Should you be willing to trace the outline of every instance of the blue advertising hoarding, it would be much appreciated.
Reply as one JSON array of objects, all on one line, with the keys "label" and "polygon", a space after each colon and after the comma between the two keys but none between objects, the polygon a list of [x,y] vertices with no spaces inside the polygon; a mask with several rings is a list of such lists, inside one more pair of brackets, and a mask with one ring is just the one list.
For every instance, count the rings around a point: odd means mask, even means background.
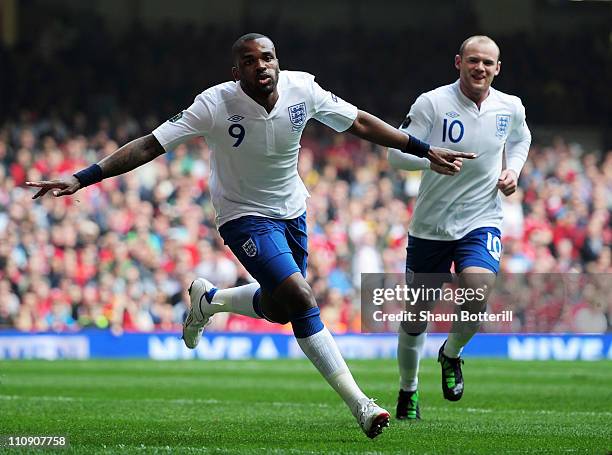
[{"label": "blue advertising hoarding", "polygon": [[[0,359],[50,359],[131,358],[148,358],[158,360],[191,359],[215,360],[220,359],[259,359],[298,358],[304,356],[292,335],[278,334],[222,333],[206,333],[197,348],[192,350],[185,347],[178,333],[127,333],[117,336],[108,331],[83,331],[76,333],[54,333],[34,334],[3,330],[0,334]],[[517,360],[591,360],[612,359],[612,335],[579,335],[477,334],[465,349],[466,356],[507,358]],[[342,353],[348,359],[393,358],[396,354],[396,334],[343,334],[335,337]],[[426,357],[434,357],[446,336],[439,334],[430,334],[423,351]]]}]

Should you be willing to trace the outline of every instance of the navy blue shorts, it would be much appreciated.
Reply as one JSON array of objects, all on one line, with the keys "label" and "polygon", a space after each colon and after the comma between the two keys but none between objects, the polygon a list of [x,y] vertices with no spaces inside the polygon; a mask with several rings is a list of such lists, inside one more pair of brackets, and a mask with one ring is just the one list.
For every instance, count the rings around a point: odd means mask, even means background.
[{"label": "navy blue shorts", "polygon": [[451,266],[454,261],[456,273],[459,273],[467,267],[474,266],[485,268],[496,274],[499,272],[499,262],[502,250],[501,235],[499,229],[491,227],[484,227],[473,230],[460,239],[451,241],[430,240],[409,236],[407,252],[406,270],[416,273],[450,274]]},{"label": "navy blue shorts", "polygon": [[306,212],[299,217],[289,220],[280,220],[256,216],[245,216],[225,223],[219,228],[219,232],[224,241],[247,270],[260,284],[263,290],[272,293],[287,277],[299,271],[305,278],[307,265],[307,237]]}]

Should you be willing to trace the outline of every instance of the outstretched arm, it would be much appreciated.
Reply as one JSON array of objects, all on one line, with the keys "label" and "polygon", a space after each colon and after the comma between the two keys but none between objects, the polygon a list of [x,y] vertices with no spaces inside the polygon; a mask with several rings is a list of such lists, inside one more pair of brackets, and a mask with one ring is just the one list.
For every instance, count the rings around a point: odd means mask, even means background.
[{"label": "outstretched arm", "polygon": [[401,150],[405,150],[408,146],[409,140],[409,136],[405,134],[373,115],[359,109],[357,116],[352,125],[347,131],[361,138],[380,145]]},{"label": "outstretched arm", "polygon": [[443,148],[433,147],[417,139],[402,132],[374,116],[364,111],[359,110],[354,122],[348,131],[363,139],[376,143],[383,146],[400,150],[405,153],[427,158],[433,163],[443,168],[453,172],[458,172],[461,168],[454,162],[460,158],[474,159],[476,155],[472,153],[458,152]]},{"label": "outstretched arm", "polygon": [[132,141],[126,144],[110,155],[101,160],[98,164],[102,171],[102,178],[106,178],[122,174],[130,171],[154,159],[166,152],[152,133]]},{"label": "outstretched arm", "polygon": [[126,173],[152,160],[165,152],[163,148],[153,135],[149,134],[126,144],[99,162],[81,171],[70,177],[64,179],[48,181],[26,182],[26,186],[41,188],[33,197],[33,199],[44,196],[48,191],[53,190],[53,195],[57,197],[73,194],[80,189],[91,184],[96,183],[106,178]]}]

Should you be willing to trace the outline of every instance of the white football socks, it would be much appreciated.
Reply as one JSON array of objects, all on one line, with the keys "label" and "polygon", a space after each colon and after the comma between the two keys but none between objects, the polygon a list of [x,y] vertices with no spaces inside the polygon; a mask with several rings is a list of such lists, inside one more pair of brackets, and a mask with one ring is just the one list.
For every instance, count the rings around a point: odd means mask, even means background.
[{"label": "white football socks", "polygon": [[464,327],[462,332],[454,333],[449,333],[448,337],[445,344],[443,351],[444,355],[451,358],[457,358],[462,354],[463,348],[470,340],[478,330],[476,326],[474,331],[466,332]]},{"label": "white football socks", "polygon": [[353,414],[356,415],[359,400],[368,398],[361,390],[356,383],[343,358],[330,332],[324,327],[321,331],[305,338],[296,338],[297,342],[304,353],[332,387],[343,399]]},{"label": "white football socks", "polygon": [[262,319],[255,311],[253,305],[253,296],[260,287],[259,283],[252,283],[247,285],[225,289],[218,289],[215,294],[210,305],[206,307],[206,312],[213,314],[221,312],[229,312],[243,315],[258,319]]},{"label": "white football socks", "polygon": [[426,339],[426,333],[422,333],[416,336],[407,334],[400,326],[399,330],[397,355],[400,375],[400,388],[404,391],[416,391],[418,386],[418,376],[420,359],[422,354],[423,347]]}]

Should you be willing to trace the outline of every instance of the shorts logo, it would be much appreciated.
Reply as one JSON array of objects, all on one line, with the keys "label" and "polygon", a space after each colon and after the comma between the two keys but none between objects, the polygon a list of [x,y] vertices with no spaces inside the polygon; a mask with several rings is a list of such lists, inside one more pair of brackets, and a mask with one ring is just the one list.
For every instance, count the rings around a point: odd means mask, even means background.
[{"label": "shorts logo", "polygon": [[242,246],[242,248],[245,252],[248,257],[255,257],[257,254],[257,247],[255,243],[252,238],[249,238]]},{"label": "shorts logo", "polygon": [[459,115],[457,112],[453,111],[450,111],[445,114],[445,115],[449,117],[454,119],[455,118],[459,117]]},{"label": "shorts logo", "polygon": [[231,115],[227,120],[231,121],[229,122],[235,122],[233,123],[239,122],[245,118],[245,117],[238,115]]},{"label": "shorts logo", "polygon": [[332,93],[331,92],[331,97],[334,102],[338,103],[338,99],[336,95]]},{"label": "shorts logo", "polygon": [[510,115],[504,114],[497,114],[496,117],[496,136],[499,138],[503,138],[507,135],[510,122]]},{"label": "shorts logo", "polygon": [[302,102],[288,107],[289,118],[293,127],[293,131],[299,131],[304,125],[306,121],[306,103]]}]

